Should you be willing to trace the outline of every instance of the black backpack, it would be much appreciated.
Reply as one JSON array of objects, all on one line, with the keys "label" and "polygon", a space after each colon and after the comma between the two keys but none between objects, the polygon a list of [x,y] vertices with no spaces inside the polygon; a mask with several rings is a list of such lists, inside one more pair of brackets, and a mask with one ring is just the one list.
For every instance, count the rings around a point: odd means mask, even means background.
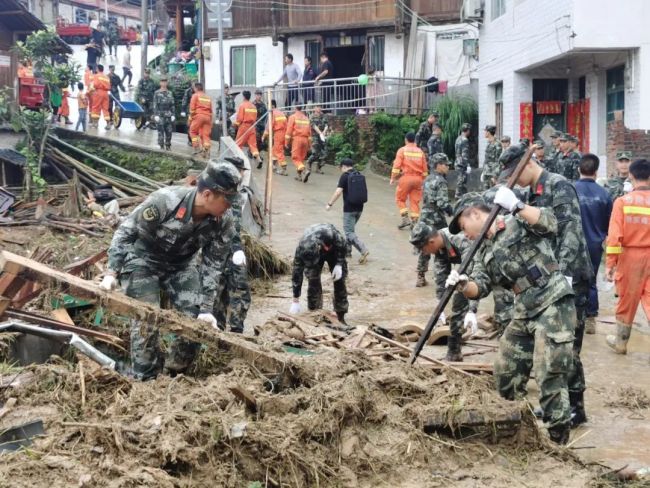
[{"label": "black backpack", "polygon": [[352,205],[364,205],[368,200],[368,193],[365,176],[355,170],[349,172],[347,187],[347,201]]}]

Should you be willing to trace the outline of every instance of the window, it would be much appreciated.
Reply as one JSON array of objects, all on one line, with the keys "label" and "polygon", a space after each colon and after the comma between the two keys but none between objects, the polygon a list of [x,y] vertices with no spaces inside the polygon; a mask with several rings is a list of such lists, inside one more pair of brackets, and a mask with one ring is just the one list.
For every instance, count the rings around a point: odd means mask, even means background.
[{"label": "window", "polygon": [[368,70],[380,71],[384,72],[385,44],[385,36],[374,35],[368,37]]},{"label": "window", "polygon": [[579,78],[578,83],[578,99],[583,101],[586,97],[586,78],[587,77],[583,76]]},{"label": "window", "polygon": [[625,104],[624,95],[624,90],[625,66],[620,66],[607,70],[606,75],[607,88],[606,93],[606,98],[607,122],[614,120],[614,112],[619,110],[624,111]]},{"label": "window", "polygon": [[241,47],[231,47],[231,86],[256,86],[256,55],[255,46],[243,46]]},{"label": "window", "polygon": [[319,64],[319,59],[321,51],[322,51],[321,46],[321,42],[316,40],[305,41],[305,56],[311,57],[312,62],[312,66],[317,67]]},{"label": "window", "polygon": [[501,16],[505,13],[506,0],[491,0],[491,20],[494,20]]},{"label": "window", "polygon": [[496,133],[497,137],[502,137],[503,117],[503,83],[498,83],[492,86],[494,90],[495,110],[495,119]]},{"label": "window", "polygon": [[88,24],[89,22],[88,13],[86,10],[79,8],[75,8],[75,23],[82,24]]}]

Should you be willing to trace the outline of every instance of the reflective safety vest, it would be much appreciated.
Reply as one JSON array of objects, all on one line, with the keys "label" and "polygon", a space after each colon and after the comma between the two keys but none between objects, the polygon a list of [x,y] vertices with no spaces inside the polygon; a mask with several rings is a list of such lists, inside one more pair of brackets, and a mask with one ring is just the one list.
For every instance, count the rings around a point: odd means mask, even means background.
[{"label": "reflective safety vest", "polygon": [[192,97],[190,103],[190,116],[201,115],[207,115],[212,116],[212,99],[207,95],[203,92],[196,92]]},{"label": "reflective safety vest", "polygon": [[398,150],[394,161],[392,171],[393,174],[401,174],[409,176],[418,176],[427,177],[428,171],[426,157],[423,151],[413,143],[409,143]]},{"label": "reflective safety vest", "polygon": [[625,252],[625,248],[647,248],[650,252],[650,187],[641,187],[616,199],[613,206],[606,243],[607,268],[615,267],[619,256]]},{"label": "reflective safety vest", "polygon": [[302,112],[296,112],[289,117],[286,135],[287,138],[296,137],[311,137],[311,124],[309,118]]},{"label": "reflective safety vest", "polygon": [[257,108],[249,101],[245,101],[241,103],[238,109],[235,124],[236,125],[244,124],[245,125],[251,125],[255,123],[257,119]]}]

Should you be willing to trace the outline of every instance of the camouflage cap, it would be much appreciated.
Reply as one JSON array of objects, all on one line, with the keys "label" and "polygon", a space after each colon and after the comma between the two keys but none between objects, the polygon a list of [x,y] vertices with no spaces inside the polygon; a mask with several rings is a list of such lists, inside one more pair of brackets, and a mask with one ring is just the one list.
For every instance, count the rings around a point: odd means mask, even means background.
[{"label": "camouflage cap", "polygon": [[528,138],[520,138],[519,143],[521,145],[523,145],[527,147],[530,146],[530,139]]},{"label": "camouflage cap", "polygon": [[418,249],[420,249],[425,246],[431,237],[437,234],[437,229],[423,222],[417,222],[411,231],[409,242]]},{"label": "camouflage cap", "polygon": [[245,167],[245,163],[243,159],[239,157],[233,156],[229,156],[231,157],[227,157],[223,158],[223,160],[231,164],[241,171],[242,170],[247,170],[249,169]]},{"label": "camouflage cap", "polygon": [[435,122],[432,126],[432,130],[436,130],[438,129],[442,130],[442,129],[441,125],[440,125],[436,123]]},{"label": "camouflage cap", "polygon": [[452,219],[449,225],[449,229],[452,234],[457,234],[461,231],[459,221],[460,216],[464,210],[471,206],[481,204],[486,204],[481,194],[477,192],[471,192],[465,194],[457,201]]},{"label": "camouflage cap", "polygon": [[579,141],[579,140],[576,136],[572,135],[569,135],[569,139],[568,137],[569,142],[578,143]]},{"label": "camouflage cap", "polygon": [[255,92],[256,95],[262,95],[263,93],[261,89],[256,89]]},{"label": "camouflage cap", "polygon": [[487,125],[486,125],[484,130],[490,132],[494,134],[495,133],[497,128],[495,127],[497,126],[489,124]]},{"label": "camouflage cap", "polygon": [[434,166],[438,164],[444,164],[449,165],[450,163],[448,157],[445,153],[436,153],[431,157],[432,161],[432,163]]},{"label": "camouflage cap", "polygon": [[209,162],[199,177],[199,183],[214,191],[218,191],[226,196],[229,202],[233,203],[238,197],[238,193],[237,189],[241,179],[239,172],[230,162]]},{"label": "camouflage cap", "polygon": [[151,69],[149,68],[145,68],[144,71],[145,74],[149,74],[151,73]]},{"label": "camouflage cap", "polygon": [[567,141],[569,140],[570,134],[566,133],[561,133],[561,135],[557,138],[561,141]]},{"label": "camouflage cap", "polygon": [[518,144],[510,146],[505,150],[504,150],[499,159],[499,163],[503,169],[499,175],[498,180],[507,178],[511,175],[519,162],[525,153],[524,145]]},{"label": "camouflage cap", "polygon": [[534,145],[543,148],[545,145],[544,141],[540,139],[534,141]]},{"label": "camouflage cap", "polygon": [[224,85],[224,89],[229,89],[229,85],[227,83],[225,84]]},{"label": "camouflage cap", "polygon": [[617,159],[618,161],[623,160],[631,160],[632,158],[632,153],[629,151],[621,151],[617,153]]},{"label": "camouflage cap", "polygon": [[564,133],[560,132],[562,131],[556,130],[549,136],[553,139],[559,138]]},{"label": "camouflage cap", "polygon": [[439,117],[439,112],[437,110],[433,110],[431,111],[430,111],[428,116],[432,116]]},{"label": "camouflage cap", "polygon": [[167,82],[168,80],[168,79],[167,75],[162,75],[161,77],[160,75],[159,81],[162,82]]},{"label": "camouflage cap", "polygon": [[461,131],[470,130],[471,130],[472,127],[471,124],[467,123],[463,123],[461,127]]},{"label": "camouflage cap", "polygon": [[503,142],[511,142],[511,137],[507,135],[505,135],[501,137],[500,141]]}]

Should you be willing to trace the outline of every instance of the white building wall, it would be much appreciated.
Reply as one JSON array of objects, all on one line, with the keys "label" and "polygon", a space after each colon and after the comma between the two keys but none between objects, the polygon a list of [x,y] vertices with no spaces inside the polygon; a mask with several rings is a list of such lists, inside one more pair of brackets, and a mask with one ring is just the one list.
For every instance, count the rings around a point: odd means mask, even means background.
[{"label": "white building wall", "polygon": [[405,39],[404,35],[399,38],[394,34],[385,33],[384,60],[384,75],[388,77],[401,77],[404,75],[405,55]]}]

